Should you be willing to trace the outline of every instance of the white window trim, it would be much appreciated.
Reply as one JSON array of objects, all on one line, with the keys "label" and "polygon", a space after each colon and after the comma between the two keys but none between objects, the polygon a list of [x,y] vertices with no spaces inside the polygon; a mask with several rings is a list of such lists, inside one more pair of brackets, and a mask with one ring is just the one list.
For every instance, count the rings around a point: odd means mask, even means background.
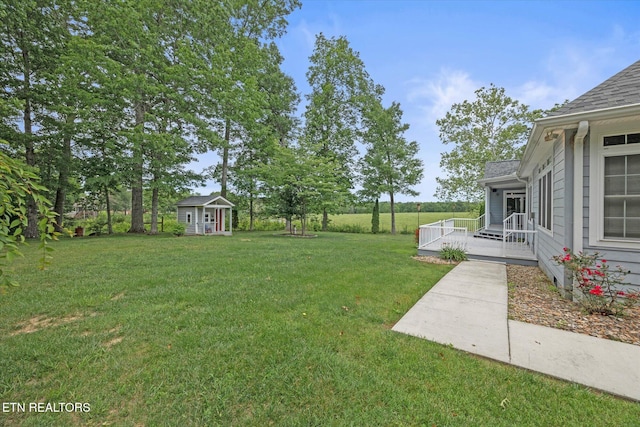
[{"label": "white window trim", "polygon": [[603,140],[605,136],[640,133],[640,128],[637,123],[622,123],[592,127],[592,133],[590,143],[589,197],[589,245],[611,248],[630,249],[640,249],[640,241],[633,241],[604,237],[604,205],[601,201],[604,197],[604,159],[608,156],[619,156],[633,154],[640,154],[640,144],[621,145],[604,147]]},{"label": "white window trim", "polygon": [[187,211],[185,217],[186,222],[187,224],[191,224],[193,220],[193,216],[191,211]]},{"label": "white window trim", "polygon": [[[554,163],[552,158],[546,162],[547,164],[538,174],[536,178],[536,183],[538,188],[537,201],[538,199],[537,213],[538,217],[535,219],[536,229],[552,237],[553,237],[554,217]],[[550,191],[551,196],[550,199],[550,210],[549,227],[548,229],[539,224],[542,210],[541,199],[540,195],[542,190],[541,183],[542,177],[549,174],[551,186]]]}]

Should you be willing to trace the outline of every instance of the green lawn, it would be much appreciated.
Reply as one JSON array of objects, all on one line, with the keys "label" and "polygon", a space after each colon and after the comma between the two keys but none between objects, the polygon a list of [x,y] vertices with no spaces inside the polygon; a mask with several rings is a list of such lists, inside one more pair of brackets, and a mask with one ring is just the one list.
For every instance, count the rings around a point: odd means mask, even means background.
[{"label": "green lawn", "polygon": [[[396,213],[396,231],[399,233],[413,234],[414,230],[420,225],[426,224],[445,219],[449,219],[454,217],[461,218],[473,218],[473,214],[465,212],[446,213],[442,212],[421,212],[418,216],[417,212],[410,213],[404,212],[402,213]],[[372,214],[350,214],[334,215],[330,216],[331,224],[339,226],[344,225],[358,225],[370,232],[371,224]],[[380,213],[380,226],[381,232],[389,232],[391,228],[391,213]]]},{"label": "green lawn", "polygon": [[300,426],[315,425],[537,426],[638,425],[640,405],[419,339],[391,332],[390,328],[450,267],[415,263],[413,236],[320,233],[314,240],[286,237],[265,233],[237,233],[232,237],[126,236],[68,239],[55,243],[54,262],[44,273],[34,268],[37,256],[35,244],[25,250],[26,257],[13,263],[13,275],[22,285],[0,295],[0,400],[4,402],[52,402],[85,402],[91,405],[89,413],[0,413],[0,425],[102,425],[127,426],[200,425]]}]

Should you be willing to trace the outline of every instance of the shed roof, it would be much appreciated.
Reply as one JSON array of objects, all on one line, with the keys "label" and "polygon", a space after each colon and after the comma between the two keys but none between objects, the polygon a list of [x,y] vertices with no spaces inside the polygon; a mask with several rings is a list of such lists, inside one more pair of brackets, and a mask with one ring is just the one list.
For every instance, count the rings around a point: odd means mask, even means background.
[{"label": "shed roof", "polygon": [[553,112],[548,116],[556,116],[593,111],[608,108],[618,107],[640,103],[640,60],[631,65],[608,79],[599,85]]},{"label": "shed roof", "polygon": [[485,165],[485,169],[484,180],[486,180],[506,176],[513,175],[518,169],[520,162],[519,160],[509,160],[505,161],[501,161],[487,162]]},{"label": "shed roof", "polygon": [[221,201],[225,204],[230,206],[234,206],[233,204],[219,194],[219,193],[215,193],[207,196],[191,196],[182,200],[177,202],[177,206],[201,206],[209,204],[217,200]]}]

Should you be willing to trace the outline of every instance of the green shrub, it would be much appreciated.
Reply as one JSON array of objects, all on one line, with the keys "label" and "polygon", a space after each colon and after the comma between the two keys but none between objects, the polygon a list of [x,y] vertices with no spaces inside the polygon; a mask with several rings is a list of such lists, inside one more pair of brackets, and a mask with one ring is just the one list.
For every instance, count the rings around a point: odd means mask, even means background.
[{"label": "green shrub", "polygon": [[372,224],[371,231],[374,235],[375,234],[379,233],[380,229],[380,215],[378,199],[376,199],[375,202],[372,215]]},{"label": "green shrub", "polygon": [[169,220],[165,222],[164,227],[165,232],[168,232],[176,236],[181,236],[185,234],[186,230],[186,224],[179,222],[175,220]]},{"label": "green shrub", "polygon": [[446,244],[441,247],[439,254],[439,258],[446,260],[456,262],[464,261],[468,259],[466,252],[462,247],[458,246],[448,245]]},{"label": "green shrub", "polygon": [[130,222],[122,221],[118,222],[116,222],[112,223],[112,229],[114,233],[127,233],[130,228]]},{"label": "green shrub", "polygon": [[107,219],[106,212],[101,212],[94,218],[84,219],[80,225],[85,229],[85,235],[99,235],[106,231]]}]

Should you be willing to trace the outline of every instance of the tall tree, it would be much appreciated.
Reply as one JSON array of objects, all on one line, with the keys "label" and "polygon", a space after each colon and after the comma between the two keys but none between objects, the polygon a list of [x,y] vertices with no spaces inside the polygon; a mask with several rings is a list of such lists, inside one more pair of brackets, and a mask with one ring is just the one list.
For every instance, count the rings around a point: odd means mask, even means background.
[{"label": "tall tree", "polygon": [[446,177],[436,178],[439,185],[435,195],[441,200],[446,201],[454,200],[479,201],[482,197],[482,190],[477,182],[482,176],[485,164],[490,161],[508,160],[520,158],[533,121],[542,115],[542,110],[529,111],[529,107],[507,96],[504,89],[491,85],[487,88],[483,87],[475,91],[476,99],[471,102],[466,100],[458,104],[454,104],[444,118],[435,121],[439,128],[440,139],[444,144],[456,146],[450,151],[441,154],[440,166],[448,173]]},{"label": "tall tree", "polygon": [[[233,164],[232,153],[238,151],[236,146],[246,134],[246,130],[259,120],[266,101],[265,96],[258,81],[259,75],[269,68],[274,57],[271,52],[275,45],[269,43],[284,33],[287,24],[286,16],[301,5],[299,0],[233,0],[225,3],[223,16],[228,16],[228,21],[217,25],[208,25],[204,31],[208,38],[213,38],[216,43],[198,46],[202,49],[201,59],[205,68],[210,68],[211,72],[202,74],[197,83],[203,88],[197,96],[205,101],[200,109],[203,126],[199,131],[209,135],[209,143],[202,146],[203,150],[213,149],[220,152],[222,163],[216,170],[221,186],[221,196],[227,197],[229,170]],[[211,29],[217,29],[217,34],[213,34]]]},{"label": "tall tree", "polygon": [[391,211],[391,233],[396,234],[395,217],[395,195],[402,194],[417,196],[418,192],[412,189],[421,180],[423,173],[423,163],[417,156],[419,150],[418,143],[414,141],[408,142],[403,135],[409,128],[408,124],[402,124],[402,112],[398,103],[394,102],[387,110],[379,103],[373,103],[364,117],[365,128],[363,141],[367,147],[367,151],[360,163],[362,178],[362,188],[361,193],[369,199],[373,198],[377,200],[380,194],[389,194]]},{"label": "tall tree", "polygon": [[[14,143],[13,149],[22,156],[29,167],[37,166],[37,146],[39,139],[37,129],[42,123],[42,115],[46,113],[44,106],[52,101],[48,98],[52,93],[46,90],[50,82],[50,76],[64,47],[68,35],[65,12],[64,2],[51,0],[6,0],[0,6],[0,77],[1,96],[11,108],[10,114],[2,117],[3,124],[0,128],[0,136]],[[27,200],[28,220],[24,235],[28,237],[36,237],[38,233],[37,224],[38,212],[37,205],[34,200]]]},{"label": "tall tree", "polygon": [[300,219],[302,227],[302,234],[306,233],[308,215],[322,212],[324,205],[323,201],[334,191],[333,183],[325,178],[336,172],[334,162],[327,162],[325,158],[309,154],[304,146],[285,147],[277,146],[273,157],[270,163],[262,167],[266,210],[269,215],[283,217],[289,222],[294,219]]},{"label": "tall tree", "polygon": [[255,122],[245,127],[241,143],[237,147],[235,164],[231,169],[231,180],[236,193],[248,199],[249,221],[249,229],[253,230],[255,211],[255,200],[261,189],[261,167],[267,163],[274,154],[277,145],[284,146],[288,140],[292,137],[297,125],[297,120],[294,115],[299,99],[293,79],[282,72],[280,68],[283,59],[276,46],[272,43],[268,48],[270,60],[265,62],[263,69],[258,75],[258,84],[264,96],[264,104],[260,115]]},{"label": "tall tree", "polygon": [[327,39],[321,32],[316,38],[314,51],[310,58],[311,65],[306,75],[312,92],[307,97],[308,102],[304,115],[305,120],[303,142],[311,153],[333,163],[336,174],[324,178],[333,181],[334,193],[324,200],[322,227],[326,231],[328,222],[328,214],[337,212],[351,197],[351,191],[354,187],[355,173],[353,159],[357,157],[356,143],[364,105],[382,94],[382,88],[373,84],[358,53],[351,48],[347,39],[343,37]]},{"label": "tall tree", "polygon": [[191,107],[187,101],[191,93],[188,89],[189,72],[199,73],[190,60],[193,56],[184,45],[191,45],[198,25],[197,18],[202,16],[205,4],[201,1],[193,0],[184,4],[159,0],[151,0],[143,2],[134,1],[112,2],[85,2],[84,21],[87,27],[86,36],[90,42],[100,47],[101,58],[97,60],[103,64],[96,76],[96,85],[102,89],[102,95],[108,99],[115,98],[122,106],[121,110],[126,113],[117,131],[127,143],[125,151],[128,155],[123,171],[126,179],[131,188],[131,224],[129,232],[140,233],[145,232],[143,214],[144,210],[143,195],[148,183],[160,172],[159,168],[172,169],[175,165],[174,161],[188,163],[188,157],[175,155],[178,148],[189,144],[176,141],[186,138],[186,122],[193,119]]}]

